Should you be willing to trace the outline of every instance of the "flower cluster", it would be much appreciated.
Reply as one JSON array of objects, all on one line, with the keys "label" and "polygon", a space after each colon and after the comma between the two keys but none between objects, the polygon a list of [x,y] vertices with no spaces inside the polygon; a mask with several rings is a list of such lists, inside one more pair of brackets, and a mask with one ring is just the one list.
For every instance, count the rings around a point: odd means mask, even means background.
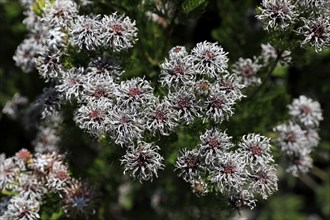
[{"label": "flower cluster", "polygon": [[182,177],[185,181],[191,184],[192,191],[199,196],[205,195],[207,193],[213,191],[220,193],[227,197],[230,204],[235,208],[239,209],[244,206],[249,206],[251,209],[255,207],[255,195],[260,194],[264,200],[277,190],[277,179],[274,161],[270,153],[270,139],[260,135],[253,133],[243,136],[241,140],[236,146],[231,140],[230,136],[216,128],[208,130],[200,136],[201,143],[195,148],[191,150],[186,149],[182,149],[177,158],[175,165],[178,175]]},{"label": "flower cluster", "polygon": [[271,32],[272,30],[276,31],[285,32],[293,30],[293,32],[299,40],[301,46],[309,45],[315,48],[316,52],[322,51],[322,49],[330,45],[330,8],[327,0],[300,0],[296,1],[290,0],[263,0],[260,9],[260,13],[257,17],[264,25],[265,29]]},{"label": "flower cluster", "polygon": [[312,159],[310,155],[311,151],[318,145],[320,139],[317,131],[320,121],[323,120],[321,108],[318,102],[304,96],[300,96],[299,98],[293,100],[292,104],[288,106],[291,119],[288,123],[278,125],[274,130],[278,135],[277,142],[280,148],[282,153],[285,157],[288,164],[287,172],[291,173],[292,175],[297,176],[308,172],[313,165]]},{"label": "flower cluster", "polygon": [[5,192],[8,196],[6,202],[1,202],[1,206],[0,219],[40,219],[39,211],[41,205],[45,202],[46,194],[54,194],[60,196],[61,204],[64,209],[66,214],[71,217],[80,216],[86,216],[95,212],[96,193],[93,188],[88,186],[84,183],[72,177],[71,177],[68,165],[65,161],[65,156],[54,152],[42,154],[40,153],[32,153],[26,149],[22,149],[14,155],[16,156],[6,158],[4,154],[0,154],[0,191]]}]

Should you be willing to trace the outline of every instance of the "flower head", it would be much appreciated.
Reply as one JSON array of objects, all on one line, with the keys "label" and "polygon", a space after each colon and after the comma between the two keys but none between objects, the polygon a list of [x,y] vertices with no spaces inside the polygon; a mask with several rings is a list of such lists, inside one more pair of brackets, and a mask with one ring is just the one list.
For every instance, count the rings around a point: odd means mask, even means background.
[{"label": "flower head", "polygon": [[319,126],[319,121],[323,120],[322,111],[319,102],[313,100],[305,96],[301,96],[298,98],[293,100],[292,104],[288,105],[289,110],[289,114],[295,119],[302,125],[307,128],[314,128]]},{"label": "flower head", "polygon": [[205,41],[200,43],[199,43],[192,49],[190,58],[191,58],[194,65],[194,69],[197,73],[201,75],[205,75],[211,78],[215,79],[219,78],[220,74],[226,72],[228,66],[227,62],[228,62],[227,53],[223,51],[223,48],[216,43],[212,43]]},{"label": "flower head", "polygon": [[157,151],[160,149],[158,146],[148,143],[142,141],[138,143],[138,146],[130,146],[127,150],[126,154],[121,161],[121,164],[124,164],[125,169],[124,170],[124,175],[127,171],[133,178],[138,178],[140,182],[145,181],[152,180],[155,175],[157,178],[157,173],[159,169],[163,169],[165,164],[162,164],[163,158]]}]

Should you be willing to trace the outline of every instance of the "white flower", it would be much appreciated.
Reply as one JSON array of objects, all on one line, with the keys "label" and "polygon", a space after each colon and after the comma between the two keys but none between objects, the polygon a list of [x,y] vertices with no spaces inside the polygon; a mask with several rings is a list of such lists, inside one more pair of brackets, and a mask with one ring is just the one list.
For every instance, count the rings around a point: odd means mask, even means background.
[{"label": "white flower", "polygon": [[223,51],[223,48],[216,43],[212,43],[205,41],[200,43],[199,43],[192,49],[191,53],[190,58],[194,64],[194,68],[197,73],[203,75],[205,75],[214,79],[215,79],[219,78],[220,74],[225,73],[227,69],[228,66],[227,61],[228,63],[227,53]]},{"label": "white flower", "polygon": [[133,108],[128,108],[124,105],[125,109],[118,106],[114,106],[112,110],[107,113],[109,113],[109,117],[107,121],[107,125],[110,130],[110,136],[116,144],[118,144],[122,146],[126,144],[131,144],[135,140],[140,140],[142,137],[142,131],[143,121],[140,114],[142,114]]},{"label": "white flower", "polygon": [[29,199],[24,195],[18,195],[11,198],[7,208],[7,210],[2,217],[9,220],[13,219],[28,220],[40,219],[38,212],[40,208],[40,202],[34,199]]},{"label": "white flower", "polygon": [[181,59],[187,56],[188,54],[185,47],[183,46],[176,46],[172,48],[171,48],[169,52],[169,57],[171,60],[176,59]]},{"label": "white flower", "polygon": [[83,96],[83,90],[85,86],[84,86],[87,81],[86,77],[84,74],[84,68],[80,67],[81,68],[72,68],[68,70],[63,72],[63,78],[61,79],[59,84],[55,86],[56,90],[59,92],[61,97],[66,100],[72,102],[70,101],[76,100],[81,101]]},{"label": "white flower", "polygon": [[148,81],[145,80],[141,78],[137,77],[129,80],[123,81],[121,83],[118,87],[117,92],[116,90],[117,101],[118,105],[122,105],[126,106],[128,105],[136,108],[140,108],[151,103],[155,101],[155,97],[153,94],[153,89]]},{"label": "white flower", "polygon": [[169,101],[173,107],[173,108],[176,112],[177,116],[177,118],[187,124],[188,124],[192,123],[195,119],[196,117],[200,117],[200,112],[199,114],[200,108],[196,102],[196,98],[192,91],[186,89],[186,88],[182,88],[178,91],[173,93],[169,93],[168,98]]},{"label": "white flower", "polygon": [[306,132],[297,124],[295,124],[291,121],[290,120],[288,124],[282,124],[275,127],[274,130],[278,135],[278,138],[275,140],[279,143],[278,144],[282,151],[287,153],[299,151],[307,147],[306,146],[307,142],[305,134]]},{"label": "white flower", "polygon": [[130,18],[124,15],[117,15],[117,12],[116,12],[109,16],[104,16],[101,21],[102,25],[102,42],[104,46],[111,49],[116,52],[118,51],[125,50],[129,48],[133,47],[133,45],[137,40],[137,29],[135,26],[135,21],[131,21]]},{"label": "white flower", "polygon": [[144,113],[146,128],[155,135],[158,132],[163,135],[169,135],[169,132],[173,130],[177,125],[176,121],[177,121],[176,115],[171,105],[166,98],[165,100],[154,102],[156,103],[151,103],[144,111]]},{"label": "white flower", "polygon": [[171,59],[169,60],[165,59],[164,63],[161,64],[160,67],[161,70],[159,82],[164,86],[166,86],[169,88],[177,88],[183,85],[190,84],[194,81],[194,71],[192,68],[190,61],[188,57],[179,57],[181,58]]},{"label": "white flower", "polygon": [[80,107],[75,113],[74,119],[80,128],[86,130],[91,134],[95,136],[99,136],[103,134],[108,131],[108,129],[106,121],[112,108],[112,103],[107,100],[108,99],[98,99],[89,102],[85,105],[81,105]]},{"label": "white flower", "polygon": [[211,172],[211,177],[210,181],[216,185],[218,190],[223,193],[229,191],[233,189],[240,189],[244,185],[246,181],[246,177],[245,168],[246,164],[244,160],[241,158],[240,154],[228,152],[220,155],[217,160],[217,163],[215,163],[212,171]]},{"label": "white flower", "polygon": [[242,137],[242,141],[239,144],[238,152],[241,154],[245,161],[253,166],[262,166],[274,161],[270,153],[271,146],[269,142],[270,142],[270,138],[265,137],[258,134],[250,133],[252,134],[245,135]]},{"label": "white flower", "polygon": [[70,0],[57,0],[55,1],[47,1],[43,9],[42,20],[43,21],[47,24],[52,27],[61,27],[65,28],[65,29],[70,27],[72,22],[78,14],[78,7],[76,3],[74,1]]},{"label": "white flower", "polygon": [[266,199],[276,191],[278,190],[278,186],[277,183],[278,179],[276,175],[276,170],[274,166],[262,166],[257,169],[252,171],[253,172],[249,175],[252,181],[249,185],[249,189],[253,192],[257,193],[261,195],[263,199]]},{"label": "white flower", "polygon": [[310,45],[314,47],[316,52],[320,52],[324,48],[330,44],[330,16],[321,16],[314,19],[302,19],[304,23],[304,26],[299,29],[298,32],[306,38],[301,42],[302,46],[309,43]]},{"label": "white flower", "polygon": [[305,127],[308,128],[314,128],[319,126],[319,121],[323,120],[322,111],[319,102],[313,100],[302,95],[298,98],[293,100],[292,104],[288,105],[289,110],[289,114],[299,123]]},{"label": "white flower", "polygon": [[205,121],[210,118],[216,123],[220,123],[225,120],[228,120],[230,116],[234,114],[233,109],[234,111],[233,105],[235,104],[235,100],[229,95],[224,91],[219,90],[219,87],[215,86],[213,86],[210,90],[210,92],[207,97],[203,104],[203,109],[205,114],[204,121]]},{"label": "white flower", "polygon": [[18,93],[15,93],[11,100],[8,100],[2,110],[2,113],[7,114],[10,118],[15,119],[17,119],[22,112],[20,111],[24,110],[22,108],[26,106],[28,104],[28,100],[26,97],[22,96]]},{"label": "white flower", "polygon": [[35,65],[39,73],[45,80],[47,82],[52,79],[57,79],[62,77],[63,71],[63,67],[61,62],[61,58],[62,54],[60,51],[52,51],[47,48],[43,48],[42,52],[41,50],[39,54],[39,55],[35,60]]},{"label": "white flower", "polygon": [[290,1],[292,0],[263,0],[262,3],[261,14],[256,17],[264,23],[264,28],[267,30],[271,29],[275,29],[285,30],[296,18],[298,16],[295,5]]},{"label": "white flower", "polygon": [[197,149],[189,150],[185,149],[180,150],[179,154],[177,157],[175,164],[175,170],[178,170],[178,176],[182,177],[186,182],[191,182],[191,181],[200,179],[202,173],[204,172],[205,168],[202,161],[198,151]]},{"label": "white flower", "polygon": [[138,178],[140,182],[149,180],[152,181],[154,176],[158,177],[157,173],[159,169],[164,169],[164,164],[162,164],[163,158],[157,151],[161,149],[156,145],[155,145],[141,141],[138,144],[138,146],[132,146],[128,147],[126,154],[121,161],[121,164],[124,164],[125,169],[124,170],[124,175],[127,171],[133,178]]},{"label": "white flower", "polygon": [[223,132],[222,132],[216,128],[212,128],[214,129],[207,130],[204,134],[200,135],[201,144],[199,146],[199,151],[201,156],[206,158],[205,159],[205,164],[211,164],[215,162],[216,162],[217,158],[223,153],[234,146],[231,142],[231,137],[227,135],[225,131]]},{"label": "white flower", "polygon": [[241,58],[239,58],[239,60],[234,64],[232,68],[232,72],[237,75],[237,80],[245,86],[248,87],[255,84],[256,85],[257,85],[261,84],[261,80],[258,76],[257,78],[257,73],[260,69],[263,66],[258,64],[257,65],[257,60],[254,60],[254,61],[249,58],[245,59]]},{"label": "white flower", "polygon": [[101,27],[102,25],[100,19],[100,15],[96,15],[96,16],[91,15],[89,16],[79,16],[75,19],[73,24],[72,25],[72,30],[70,33],[70,41],[72,45],[77,46],[79,50],[84,49],[91,50],[95,50],[103,46],[103,43],[101,37]]},{"label": "white flower", "polygon": [[286,160],[288,164],[288,166],[286,170],[286,172],[291,173],[293,176],[298,177],[299,175],[306,174],[313,166],[313,161],[309,153],[310,153],[310,151],[306,149],[301,149],[303,150],[295,152],[292,154],[286,155]]}]

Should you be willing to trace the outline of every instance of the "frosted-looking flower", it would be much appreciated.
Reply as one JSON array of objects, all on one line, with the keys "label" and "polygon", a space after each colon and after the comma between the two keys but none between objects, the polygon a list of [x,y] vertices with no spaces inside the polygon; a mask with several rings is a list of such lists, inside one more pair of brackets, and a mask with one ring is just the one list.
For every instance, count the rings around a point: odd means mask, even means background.
[{"label": "frosted-looking flower", "polygon": [[24,107],[28,104],[28,100],[26,97],[22,96],[18,93],[15,93],[11,100],[8,100],[2,110],[2,113],[7,114],[10,118],[15,119],[17,119],[22,112],[23,108]]},{"label": "frosted-looking flower", "polygon": [[181,149],[175,163],[175,170],[178,170],[178,176],[183,178],[186,182],[190,182],[195,179],[200,179],[201,174],[204,172],[205,168],[202,161],[198,151],[197,149],[189,150],[185,149]]},{"label": "frosted-looking flower", "polygon": [[13,184],[19,172],[19,170],[13,158],[6,158],[4,154],[0,154],[0,188],[1,192],[3,190],[12,188],[12,184]]},{"label": "frosted-looking flower", "polygon": [[170,60],[177,59],[181,59],[187,56],[188,54],[185,47],[183,46],[176,46],[172,48],[171,48],[169,52],[169,56]]},{"label": "frosted-looking flower", "polygon": [[102,27],[102,40],[104,47],[108,47],[114,51],[118,51],[125,50],[129,48],[133,47],[133,45],[137,40],[137,29],[135,26],[135,21],[131,21],[130,18],[124,15],[117,15],[117,11],[110,16],[106,15],[101,19]]},{"label": "frosted-looking flower", "polygon": [[199,43],[192,49],[190,59],[191,57],[193,64],[194,62],[194,68],[197,73],[202,75],[206,75],[211,78],[215,79],[219,78],[220,74],[226,72],[228,66],[227,62],[228,62],[227,53],[223,51],[223,48],[216,43],[212,43],[205,41],[200,43]]},{"label": "frosted-looking flower", "polygon": [[120,105],[124,105],[124,106],[128,105],[130,106],[139,108],[147,104],[149,104],[155,101],[155,97],[153,94],[153,89],[148,81],[145,80],[141,78],[137,77],[129,80],[123,81],[121,83],[118,87],[117,94],[117,103]]},{"label": "frosted-looking flower", "polygon": [[118,85],[113,82],[113,77],[109,74],[101,74],[95,75],[94,73],[88,72],[84,78],[86,79],[86,80],[83,85],[84,91],[82,98],[84,101],[91,102],[95,100],[101,99],[105,99],[109,102],[111,102],[114,100]]},{"label": "frosted-looking flower", "polygon": [[238,76],[234,74],[227,74],[217,81],[215,85],[214,85],[216,89],[214,90],[217,90],[226,91],[224,92],[234,100],[232,101],[241,100],[241,98],[246,97],[242,94],[241,90],[246,87],[245,86],[245,85],[240,82]]},{"label": "frosted-looking flower", "polygon": [[274,130],[278,135],[278,137],[276,140],[278,143],[282,151],[288,152],[288,153],[292,152],[296,152],[301,150],[306,147],[306,142],[307,142],[305,134],[307,132],[303,131],[299,125],[295,124],[291,121],[290,120],[288,124],[282,124],[275,127]]},{"label": "frosted-looking flower", "polygon": [[40,219],[38,212],[40,208],[40,202],[34,199],[27,199],[25,195],[21,196],[22,195],[16,195],[10,199],[10,203],[8,205],[7,210],[2,217],[4,219],[13,220],[11,219],[29,220]]},{"label": "frosted-looking flower", "polygon": [[68,101],[72,101],[75,99],[79,101],[81,101],[83,94],[83,89],[85,84],[87,80],[85,75],[84,74],[84,68],[80,67],[81,68],[72,68],[66,71],[63,71],[63,78],[61,79],[59,84],[55,86],[56,90],[60,93],[60,96]]},{"label": "frosted-looking flower", "polygon": [[293,176],[298,177],[299,175],[307,173],[313,166],[313,161],[309,153],[310,153],[310,151],[306,149],[302,149],[302,150],[294,152],[293,154],[285,155],[286,156],[286,160],[288,164],[288,166],[286,170],[286,172],[291,173]]},{"label": "frosted-looking flower", "polygon": [[80,128],[86,130],[91,134],[95,136],[98,136],[104,134],[108,129],[106,122],[112,108],[112,103],[105,99],[99,99],[90,102],[86,105],[81,105],[81,106],[75,113],[74,119]]},{"label": "frosted-looking flower", "polygon": [[270,152],[271,146],[269,142],[270,142],[270,138],[265,137],[258,134],[250,133],[252,134],[245,135],[242,137],[242,141],[239,143],[239,147],[237,152],[239,152],[247,163],[248,163],[255,166],[263,166],[268,164],[271,162],[275,162],[270,154]]},{"label": "frosted-looking flower", "polygon": [[242,190],[238,191],[234,190],[228,193],[229,204],[230,203],[235,209],[239,210],[245,206],[247,206],[251,208],[252,210],[256,205],[256,201],[257,201],[254,197],[253,193],[247,190]]},{"label": "frosted-looking flower", "polygon": [[42,20],[43,21],[47,24],[52,27],[61,27],[65,28],[65,29],[70,27],[72,22],[76,17],[78,14],[78,7],[76,3],[74,1],[70,0],[57,0],[55,1],[46,1],[46,3],[43,9]]},{"label": "frosted-looking flower", "polygon": [[256,16],[258,19],[262,21],[266,30],[273,29],[277,29],[284,30],[295,20],[298,15],[296,11],[295,5],[290,1],[292,0],[263,0],[262,3],[261,14]]},{"label": "frosted-looking flower", "polygon": [[79,16],[77,17],[72,25],[72,30],[70,33],[70,41],[72,45],[76,46],[80,49],[95,50],[102,46],[103,44],[101,37],[101,27],[102,25],[100,21],[100,15],[96,15],[96,16],[91,15],[89,16]]},{"label": "frosted-looking flower", "polygon": [[227,135],[225,131],[223,132],[222,132],[216,128],[212,128],[214,129],[207,130],[204,134],[200,135],[201,144],[199,146],[199,151],[201,156],[205,157],[205,162],[206,164],[210,164],[214,163],[221,154],[234,146],[231,142],[231,137]]},{"label": "frosted-looking flower", "polygon": [[13,190],[14,192],[18,192],[19,196],[23,197],[27,199],[41,201],[43,196],[48,191],[44,185],[43,181],[38,180],[38,178],[30,173],[20,173],[17,179],[17,184],[14,185]]},{"label": "frosted-looking flower", "polygon": [[162,164],[163,158],[157,151],[161,149],[156,145],[140,141],[137,146],[132,146],[128,147],[127,151],[120,163],[124,165],[124,174],[129,173],[129,175],[135,178],[139,179],[140,182],[149,180],[152,181],[154,176],[158,177],[157,173],[159,169],[164,169],[164,164]]},{"label": "frosted-looking flower", "polygon": [[301,124],[305,127],[308,128],[314,128],[319,126],[319,121],[323,120],[322,111],[319,102],[312,100],[312,99],[302,95],[298,98],[293,100],[292,104],[288,105],[289,110],[289,114]]},{"label": "frosted-looking flower", "polygon": [[42,45],[37,42],[34,38],[27,38],[18,46],[13,57],[14,60],[16,65],[17,66],[21,68],[23,72],[27,73],[32,72],[33,69],[35,64],[34,59],[39,53],[42,49]]},{"label": "frosted-looking flower", "polygon": [[[267,43],[268,44],[261,44],[262,51],[261,52],[261,58],[266,65],[275,60],[276,58],[277,60],[278,52],[271,44]],[[291,51],[287,50],[284,50],[281,55],[279,62],[281,65],[286,66],[290,63],[292,59],[291,55]]]},{"label": "frosted-looking flower", "polygon": [[88,215],[95,214],[96,204],[96,199],[97,195],[95,190],[93,187],[89,186],[88,185],[77,180],[72,180],[71,184],[70,184],[65,188],[64,193],[65,191],[64,197],[61,203],[64,210],[67,216],[72,217],[83,216],[87,217]]},{"label": "frosted-looking flower", "polygon": [[320,139],[319,135],[317,130],[311,129],[306,129],[308,130],[304,130],[306,131],[305,135],[307,142],[307,147],[312,148],[318,146]]},{"label": "frosted-looking flower", "polygon": [[142,138],[142,130],[143,132],[142,126],[144,125],[140,114],[136,109],[130,108],[125,107],[125,109],[115,105],[112,110],[107,113],[109,113],[109,117],[107,121],[107,125],[110,130],[110,136],[116,144],[123,146],[125,144],[130,144],[136,139],[138,140]]},{"label": "frosted-looking flower", "polygon": [[249,58],[246,59],[242,58],[238,58],[240,59],[236,62],[235,63],[232,68],[232,72],[237,75],[237,78],[239,82],[240,82],[247,87],[255,84],[256,85],[257,85],[261,84],[261,80],[258,76],[257,78],[257,73],[260,69],[262,66],[256,63],[258,62],[255,59],[254,61]]},{"label": "frosted-looking flower", "polygon": [[245,168],[246,164],[242,158],[240,154],[234,153],[222,153],[218,158],[216,163],[214,163],[213,169],[211,172],[211,177],[210,181],[216,185],[218,190],[223,193],[229,191],[233,189],[239,189],[243,186],[246,181],[246,177]]},{"label": "frosted-looking flower", "polygon": [[43,125],[38,128],[38,132],[35,139],[34,139],[32,143],[34,145],[34,149],[36,152],[43,153],[59,152],[59,143],[61,140],[58,129],[54,127],[48,127]]},{"label": "frosted-looking flower", "polygon": [[59,51],[51,51],[47,48],[43,48],[39,55],[35,60],[35,65],[41,77],[42,76],[46,81],[46,82],[50,80],[55,78],[56,79],[62,77],[63,71],[63,67],[61,63],[61,59],[62,53]]},{"label": "frosted-looking flower", "polygon": [[304,26],[299,29],[298,32],[306,38],[301,42],[302,46],[309,43],[310,45],[314,47],[316,52],[318,52],[322,51],[322,49],[330,44],[330,16],[321,16],[314,19],[306,20],[308,19],[302,19],[304,23]]},{"label": "frosted-looking flower", "polygon": [[278,179],[276,175],[276,171],[275,167],[271,166],[262,166],[257,169],[252,171],[249,175],[252,181],[249,185],[249,189],[253,192],[257,193],[261,195],[263,199],[266,199],[276,191],[278,190],[278,186],[277,183]]},{"label": "frosted-looking flower", "polygon": [[64,190],[67,185],[70,184],[70,176],[68,170],[68,165],[64,163],[61,161],[55,161],[52,165],[52,170],[51,168],[50,172],[47,177],[47,181],[46,186],[52,190],[56,191],[54,192]]},{"label": "frosted-looking flower", "polygon": [[210,118],[216,123],[220,123],[224,120],[228,120],[229,116],[233,115],[233,110],[234,110],[233,106],[235,103],[234,99],[233,99],[223,91],[219,91],[217,87],[212,87],[209,94],[203,104],[203,109],[205,113],[204,121],[205,121]]},{"label": "frosted-looking flower", "polygon": [[193,122],[195,118],[200,116],[199,112],[200,108],[197,104],[195,95],[189,90],[186,89],[186,88],[182,88],[178,91],[173,93],[169,93],[169,101],[173,107],[173,108],[176,112],[178,119],[183,121],[184,123],[189,124]]},{"label": "frosted-looking flower", "polygon": [[122,69],[120,65],[119,60],[112,58],[102,57],[98,57],[98,58],[91,60],[88,65],[87,71],[92,77],[92,75],[105,74],[110,74],[114,79],[122,74],[124,71],[120,70]]},{"label": "frosted-looking flower", "polygon": [[176,115],[171,105],[168,101],[169,100],[165,99],[159,102],[160,101],[158,101],[149,105],[148,106],[144,111],[145,122],[146,124],[146,128],[150,131],[155,135],[158,132],[163,135],[169,135],[169,132],[174,129],[177,125],[176,121],[177,121]]},{"label": "frosted-looking flower", "polygon": [[52,167],[52,166],[55,161],[61,161],[63,158],[63,156],[56,153],[57,152],[52,152],[46,154],[36,153],[32,159],[31,163],[28,164],[28,167],[38,172],[46,175],[46,173],[47,175]]},{"label": "frosted-looking flower", "polygon": [[159,82],[164,86],[166,86],[169,88],[177,88],[183,85],[189,84],[193,83],[195,77],[194,76],[194,70],[193,70],[190,62],[188,57],[181,57],[183,58],[171,59],[169,60],[165,59],[164,63],[161,64],[160,67],[161,70]]}]

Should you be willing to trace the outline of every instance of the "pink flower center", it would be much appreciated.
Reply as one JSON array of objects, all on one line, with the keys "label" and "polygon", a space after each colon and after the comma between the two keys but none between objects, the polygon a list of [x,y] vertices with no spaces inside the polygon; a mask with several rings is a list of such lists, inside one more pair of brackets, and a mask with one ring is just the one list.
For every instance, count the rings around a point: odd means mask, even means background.
[{"label": "pink flower center", "polygon": [[132,88],[128,93],[129,96],[133,97],[141,94],[141,91],[137,88]]},{"label": "pink flower center", "polygon": [[62,181],[66,179],[67,179],[68,175],[66,171],[60,171],[56,173],[56,177],[60,180]]},{"label": "pink flower center", "polygon": [[188,108],[189,107],[189,103],[187,99],[186,98],[182,98],[178,101],[178,105],[180,109]]},{"label": "pink flower center", "polygon": [[208,144],[213,148],[218,148],[219,146],[219,142],[214,138],[212,138],[209,142]]},{"label": "pink flower center", "polygon": [[173,50],[176,54],[177,53],[181,52],[181,48],[177,47]]},{"label": "pink flower center", "polygon": [[117,35],[122,35],[123,28],[121,24],[114,24],[112,27],[113,32]]},{"label": "pink flower center", "polygon": [[203,57],[208,60],[209,60],[213,59],[214,55],[214,53],[210,51],[206,51],[203,53]]},{"label": "pink flower center", "polygon": [[173,73],[176,74],[183,74],[184,72],[184,70],[182,66],[177,65],[177,67],[176,65],[173,69]]},{"label": "pink flower center", "polygon": [[260,155],[261,153],[261,148],[257,145],[255,145],[250,148],[252,149],[250,149],[252,154],[255,155]]},{"label": "pink flower center", "polygon": [[28,150],[22,149],[24,150],[19,151],[18,156],[18,158],[23,160],[27,161],[31,158],[31,154]]},{"label": "pink flower center", "polygon": [[227,165],[226,167],[225,165],[223,172],[227,174],[231,174],[235,172],[235,167],[231,165]]},{"label": "pink flower center", "polygon": [[224,102],[223,101],[219,99],[215,99],[212,104],[213,107],[219,109],[223,107]]},{"label": "pink flower center", "polygon": [[89,118],[92,119],[96,119],[100,116],[99,115],[98,111],[94,110],[95,111],[91,111],[89,114]]},{"label": "pink flower center", "polygon": [[248,67],[243,68],[242,73],[242,75],[246,77],[250,77],[253,76],[253,69],[251,67],[247,66]]},{"label": "pink flower center", "polygon": [[157,120],[162,121],[165,119],[165,114],[161,111],[157,110],[157,112],[156,110],[154,116]]}]

